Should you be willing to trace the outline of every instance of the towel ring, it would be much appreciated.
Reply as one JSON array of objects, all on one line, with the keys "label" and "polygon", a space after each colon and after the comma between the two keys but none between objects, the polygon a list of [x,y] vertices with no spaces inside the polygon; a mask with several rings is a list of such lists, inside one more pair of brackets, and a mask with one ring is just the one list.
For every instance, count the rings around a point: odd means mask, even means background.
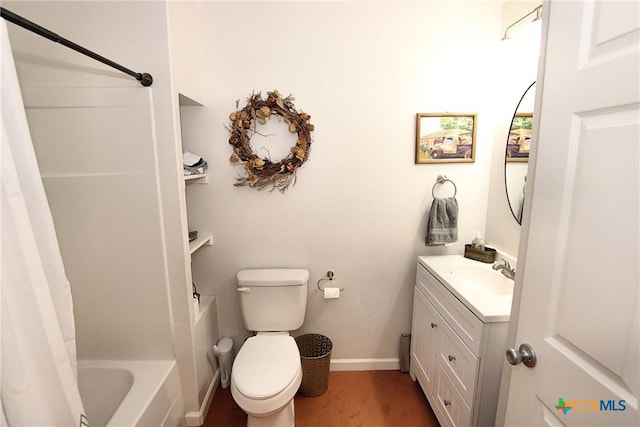
[{"label": "towel ring", "polygon": [[435,200],[435,189],[438,184],[444,184],[445,182],[449,182],[453,185],[454,189],[454,193],[453,197],[455,198],[457,194],[457,188],[455,184],[452,180],[448,178],[444,175],[438,175],[436,182],[433,186],[432,189],[432,195]]}]

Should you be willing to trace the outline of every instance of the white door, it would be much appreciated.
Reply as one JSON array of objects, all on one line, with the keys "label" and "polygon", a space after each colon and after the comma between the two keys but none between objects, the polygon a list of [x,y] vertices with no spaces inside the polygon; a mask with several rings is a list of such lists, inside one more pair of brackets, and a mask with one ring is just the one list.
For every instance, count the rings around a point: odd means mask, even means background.
[{"label": "white door", "polygon": [[639,426],[638,400],[640,385],[639,319],[640,125],[639,51],[640,47],[640,2],[634,1],[552,1],[544,5],[547,34],[544,71],[541,75],[536,106],[538,143],[530,169],[531,185],[528,196],[516,282],[522,285],[520,299],[516,298],[514,305],[519,307],[515,347],[525,342],[534,347],[538,364],[532,368],[521,365],[512,366],[505,421],[506,425]]}]

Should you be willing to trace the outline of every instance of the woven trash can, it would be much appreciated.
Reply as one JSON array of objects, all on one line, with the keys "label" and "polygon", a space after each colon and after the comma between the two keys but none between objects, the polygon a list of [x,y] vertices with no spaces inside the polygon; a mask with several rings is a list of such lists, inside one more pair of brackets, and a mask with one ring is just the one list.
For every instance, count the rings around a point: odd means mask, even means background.
[{"label": "woven trash can", "polygon": [[320,334],[306,334],[296,337],[295,339],[300,352],[303,378],[299,391],[304,395],[308,397],[314,397],[319,396],[326,392],[328,385],[330,358],[332,347],[332,341],[327,337]]}]

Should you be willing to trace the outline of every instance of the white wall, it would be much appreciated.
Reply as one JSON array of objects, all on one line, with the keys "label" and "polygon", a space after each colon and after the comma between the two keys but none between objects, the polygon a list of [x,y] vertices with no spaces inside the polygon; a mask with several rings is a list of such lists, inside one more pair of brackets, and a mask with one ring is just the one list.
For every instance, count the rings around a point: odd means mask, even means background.
[{"label": "white wall", "polygon": [[[417,255],[463,253],[463,245],[485,228],[493,156],[504,141],[500,132],[508,127],[513,108],[502,84],[505,74],[500,44],[501,2],[206,2],[202,5],[204,108],[194,107],[183,118],[183,134],[191,150],[203,155],[210,164],[210,184],[190,189],[190,225],[214,231],[215,246],[194,256],[194,278],[201,293],[217,295],[221,336],[230,335],[238,339],[248,334],[241,324],[234,276],[239,269],[258,267],[302,267],[310,269],[308,308],[305,325],[293,334],[316,332],[329,336],[334,344],[332,358],[397,358],[400,333],[410,331],[411,305]],[[233,187],[238,171],[228,164],[231,151],[225,126],[238,98],[242,104],[252,91],[275,90],[295,96],[297,107],[311,115],[315,128],[310,160],[299,170],[297,184],[284,194]],[[414,164],[415,116],[418,112],[448,112],[478,112],[477,156],[474,164]],[[425,247],[425,217],[432,200],[431,189],[438,174],[447,174],[457,184],[460,209],[459,242],[450,247]],[[340,300],[324,301],[314,286],[327,270],[333,270],[344,291]],[[277,137],[263,143],[269,147]],[[444,186],[440,195],[449,194]]]},{"label": "white wall", "polygon": [[[190,188],[190,225],[215,232],[216,245],[195,255],[195,280],[201,293],[217,295],[221,335],[244,336],[235,289],[235,273],[242,268],[277,266],[306,267],[311,273],[307,319],[300,333],[311,331],[329,335],[334,343],[334,358],[396,358],[399,335],[410,330],[412,289],[417,255],[460,253],[476,232],[486,230],[488,244],[493,242],[491,223],[500,224],[498,217],[512,221],[504,195],[504,185],[493,172],[500,168],[506,129],[521,90],[512,91],[505,78],[519,71],[506,68],[509,58],[500,43],[501,2],[424,2],[204,2],[201,8],[204,108],[186,107],[182,129],[192,151],[202,153],[210,164],[211,184]],[[158,2],[95,3],[91,2],[5,2],[4,5],[108,56],[154,76],[154,103],[159,110],[157,119],[161,186],[167,191],[162,200],[165,224],[180,220],[174,191],[175,111],[166,111],[176,95],[169,87],[168,36],[158,22],[166,20],[166,7]],[[284,194],[232,187],[237,171],[227,163],[231,152],[224,126],[237,98],[243,101],[253,91],[274,90],[297,97],[296,106],[310,114],[316,127],[310,161],[299,170],[298,183]],[[21,82],[28,85],[63,86],[136,86],[137,82],[54,44],[13,28],[10,35],[21,39],[16,57]],[[478,112],[477,162],[470,164],[414,165],[415,117],[416,112]],[[451,247],[424,247],[425,216],[432,201],[431,189],[438,174],[446,174],[457,183],[460,207],[459,242]],[[164,229],[170,283],[181,283],[188,274],[170,261],[182,257],[180,227]],[[315,282],[331,268],[346,291],[339,301],[324,301],[315,289]],[[176,68],[176,74],[187,78],[201,66],[197,62]],[[188,323],[188,309],[173,310],[174,325]],[[495,234],[517,243],[518,227],[501,230]],[[153,306],[149,311],[154,317],[163,311]],[[130,313],[133,323],[145,314]],[[197,92],[200,86],[185,84]],[[169,30],[179,35],[179,26]]]},{"label": "white wall", "polygon": [[[504,103],[499,107],[502,115],[497,131],[498,141],[494,149],[486,228],[486,243],[513,257],[517,257],[519,244],[520,226],[512,216],[505,190],[505,170],[504,157],[511,118],[524,92],[536,79],[539,54],[539,31],[535,33],[535,26],[529,25],[535,14],[508,30],[510,39],[500,42],[499,55],[504,61],[503,77],[499,84],[504,97]],[[541,2],[531,1],[510,0],[502,6],[502,26],[501,37],[507,27],[534,9]],[[525,169],[527,164],[510,163],[510,169]],[[532,105],[529,111],[533,111]]]},{"label": "white wall", "polygon": [[200,1],[167,0],[168,26],[168,42],[171,59],[170,63],[175,92],[184,94],[196,100],[202,100],[202,53],[200,19]]}]

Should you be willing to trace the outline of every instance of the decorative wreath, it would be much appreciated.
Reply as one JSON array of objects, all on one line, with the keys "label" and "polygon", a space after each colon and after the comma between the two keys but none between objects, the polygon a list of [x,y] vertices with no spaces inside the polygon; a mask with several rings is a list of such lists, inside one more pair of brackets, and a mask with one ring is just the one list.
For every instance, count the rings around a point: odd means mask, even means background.
[{"label": "decorative wreath", "polygon": [[[262,99],[261,93],[252,93],[247,100],[247,104],[242,109],[238,109],[238,100],[236,104],[236,111],[230,113],[229,142],[233,147],[234,152],[229,161],[234,165],[243,164],[246,175],[237,178],[235,186],[247,186],[261,190],[271,185],[271,191],[276,188],[283,193],[291,183],[295,184],[296,178],[296,170],[308,159],[311,142],[311,133],[314,129],[314,125],[309,122],[310,118],[309,114],[297,111],[293,104],[294,98],[290,95],[283,99],[278,90],[267,92],[267,99]],[[250,145],[251,137],[257,133],[257,124],[266,124],[267,119],[274,115],[281,121],[288,125],[289,132],[298,134],[297,143],[292,147],[289,154],[277,163],[268,158],[263,158],[257,155]]]}]

